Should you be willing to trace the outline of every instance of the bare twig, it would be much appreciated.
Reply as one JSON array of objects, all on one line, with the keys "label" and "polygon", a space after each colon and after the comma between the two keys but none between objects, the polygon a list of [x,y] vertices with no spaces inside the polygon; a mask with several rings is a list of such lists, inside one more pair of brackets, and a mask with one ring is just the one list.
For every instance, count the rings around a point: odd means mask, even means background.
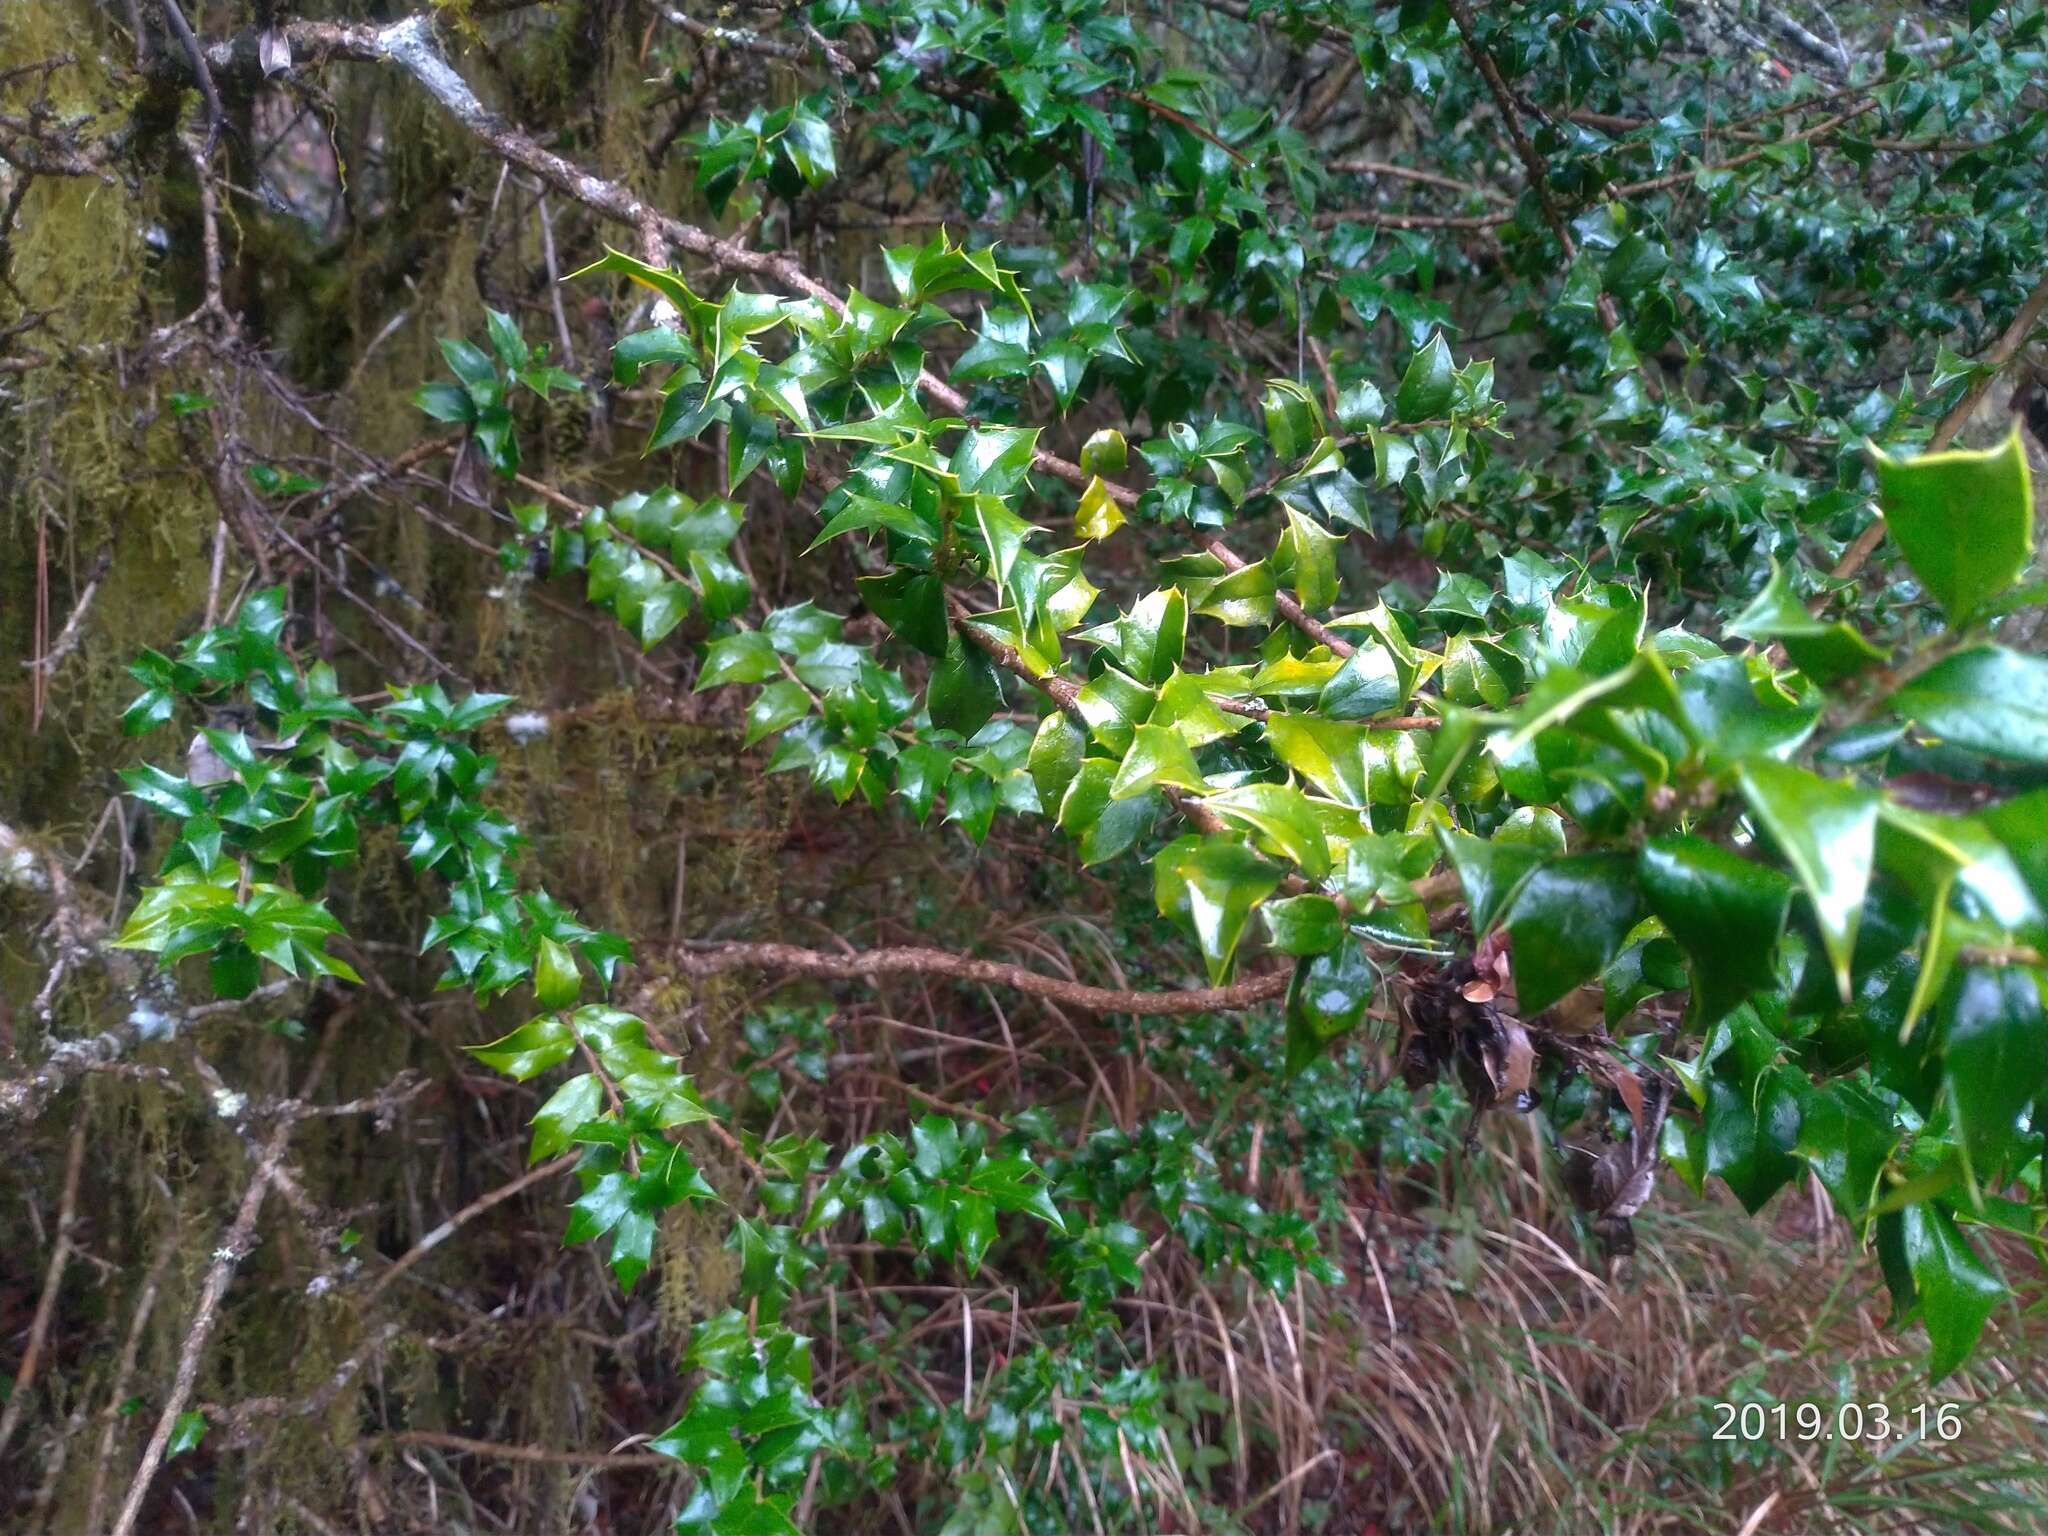
[{"label": "bare twig", "polygon": [[204,100],[208,117],[207,152],[211,151],[225,123],[225,113],[204,52],[178,0],[158,0],[159,8],[169,28],[177,37],[191,65],[194,80]]},{"label": "bare twig", "polygon": [[21,664],[48,674],[77,646],[82,634],[82,622],[95,597],[111,561],[110,552],[103,551],[96,560],[65,624],[44,654]]},{"label": "bare twig", "polygon": [[577,1159],[577,1154],[572,1153],[534,1167],[519,1177],[477,1198],[426,1234],[407,1252],[376,1276],[366,1292],[366,1300],[373,1300],[408,1270],[423,1259],[470,1220],[535,1184],[571,1168]]},{"label": "bare twig", "polygon": [[498,1460],[557,1466],[590,1467],[615,1470],[641,1470],[679,1472],[683,1469],[675,1459],[656,1453],[558,1451],[535,1446],[523,1446],[484,1441],[437,1431],[410,1430],[390,1432],[380,1438],[387,1444],[430,1446]]},{"label": "bare twig", "polygon": [[115,1439],[122,1417],[120,1410],[127,1397],[127,1384],[132,1376],[146,1325],[160,1293],[161,1277],[176,1250],[168,1243],[161,1248],[140,1289],[105,1407],[101,1411],[102,1425],[97,1458],[93,1472],[85,1529],[92,1532],[101,1529],[100,1515],[104,1507],[108,1474],[112,1464]]},{"label": "bare twig", "polygon": [[1145,992],[1097,987],[1039,973],[1019,966],[923,947],[884,948],[834,955],[784,943],[687,942],[670,952],[679,970],[696,977],[738,969],[760,969],[832,979],[858,981],[885,974],[929,975],[1000,986],[1094,1012],[1158,1016],[1235,1011],[1267,1003],[1283,995],[1289,979],[1286,972],[1270,973],[1224,987]]},{"label": "bare twig", "polygon": [[47,1100],[82,1075],[105,1068],[125,1057],[144,1038],[145,1030],[152,1035],[168,1035],[186,1023],[243,1008],[281,994],[300,983],[287,977],[264,984],[245,998],[216,1001],[167,1014],[148,998],[138,997],[123,1022],[94,1036],[60,1042],[37,1068],[23,1076],[0,1081],[0,1125],[34,1118]]},{"label": "bare twig", "polygon": [[85,1143],[85,1122],[81,1120],[75,1124],[69,1144],[55,1236],[44,1285],[31,1325],[23,1357],[15,1375],[5,1410],[0,1412],[0,1452],[5,1450],[28,1400],[48,1337],[63,1276],[75,1246],[72,1236],[77,1218],[77,1201]]},{"label": "bare twig", "polygon": [[[250,1249],[266,1195],[283,1162],[295,1121],[279,1122],[262,1149],[234,1219],[214,1253],[189,1325],[169,1392],[110,1536],[132,1536],[177,1420],[191,1396],[205,1351],[218,1322],[221,1304],[241,1260]],[[331,1019],[298,1096],[309,1099],[324,1074],[329,1055],[347,1014],[343,1009]]]}]

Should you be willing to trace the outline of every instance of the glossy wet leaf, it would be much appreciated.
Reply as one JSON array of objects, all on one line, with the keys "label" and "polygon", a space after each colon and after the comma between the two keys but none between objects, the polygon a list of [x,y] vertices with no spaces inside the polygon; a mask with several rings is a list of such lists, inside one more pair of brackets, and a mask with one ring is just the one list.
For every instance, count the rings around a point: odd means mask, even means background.
[{"label": "glossy wet leaf", "polygon": [[1704,1118],[1706,1141],[1705,1171],[1723,1180],[1752,1215],[1798,1174],[1800,1164],[1791,1152],[1797,1141],[1800,1120],[1798,1102],[1789,1085],[1774,1072],[1765,1072],[1753,1083],[1734,1083],[1717,1074],[1709,1081]]},{"label": "glossy wet leaf", "polygon": [[1345,924],[1342,911],[1335,900],[1327,896],[1312,893],[1267,901],[1261,909],[1271,947],[1283,953],[1298,956],[1317,955],[1335,948],[1345,937]]},{"label": "glossy wet leaf", "polygon": [[1346,941],[1332,949],[1300,960],[1291,979],[1285,1006],[1287,1026],[1285,1070],[1290,1077],[1310,1065],[1336,1042],[1364,1022],[1379,977],[1361,945]]},{"label": "glossy wet leaf", "polygon": [[1767,588],[1728,626],[1728,633],[1757,642],[1779,641],[1794,664],[1818,683],[1828,684],[1856,674],[1885,660],[1885,653],[1869,642],[1854,626],[1839,620],[1828,623],[1814,617],[1794,593],[1784,569],[1774,567]]},{"label": "glossy wet leaf", "polygon": [[929,656],[942,659],[947,653],[949,634],[943,581],[930,573],[901,569],[884,575],[858,578],[856,585],[864,600],[897,637]]},{"label": "glossy wet leaf", "polygon": [[568,1058],[578,1047],[569,1026],[560,1018],[549,1014],[536,1017],[489,1044],[467,1047],[468,1052],[479,1060],[518,1081],[525,1081]]},{"label": "glossy wet leaf", "polygon": [[1221,985],[1230,971],[1239,944],[1252,911],[1280,885],[1280,869],[1241,843],[1224,837],[1184,837],[1164,848],[1154,859],[1155,895],[1160,914],[1184,921],[1193,932],[1204,957],[1211,985]]},{"label": "glossy wet leaf", "polygon": [[1525,1016],[1534,1016],[1582,983],[1593,979],[1611,961],[1642,914],[1643,904],[1633,861],[1620,854],[1585,854],[1544,861],[1523,880],[1506,912],[1506,926],[1512,939],[1512,965],[1518,1001]]},{"label": "glossy wet leaf", "polygon": [[1395,419],[1404,422],[1415,422],[1440,417],[1449,407],[1453,397],[1455,366],[1447,343],[1439,330],[1412,358],[1400,382],[1395,401]]},{"label": "glossy wet leaf", "polygon": [[2048,658],[2016,652],[2002,647],[1985,646],[1950,655],[1916,677],[1890,699],[1888,706],[1929,734],[1962,749],[2035,764],[2048,763]]},{"label": "glossy wet leaf", "polygon": [[2006,1287],[1957,1230],[1953,1217],[1934,1204],[1915,1204],[1899,1213],[1899,1246],[1915,1292],[1915,1313],[1927,1331],[1930,1348],[1928,1370],[1930,1381],[1940,1381],[1967,1358],[1994,1309],[2006,1295]]},{"label": "glossy wet leaf", "polygon": [[956,631],[951,637],[945,657],[933,668],[927,694],[927,705],[934,726],[969,738],[980,729],[1002,704],[1001,688],[992,663],[980,647],[966,642]]},{"label": "glossy wet leaf", "polygon": [[1984,451],[1949,450],[1901,460],[1879,450],[1873,456],[1886,528],[1920,581],[1954,621],[1967,618],[2015,581],[2029,558],[2033,528],[2033,494],[2024,448],[2017,428],[1996,448]]},{"label": "glossy wet leaf", "polygon": [[1533,872],[1545,862],[1547,850],[1521,841],[1488,840],[1440,828],[1436,834],[1450,868],[1457,874],[1469,912],[1473,932],[1482,935],[1491,928]]},{"label": "glossy wet leaf", "polygon": [[1647,903],[1689,955],[1696,1006],[1693,1022],[1701,1028],[1716,1021],[1751,992],[1769,986],[1775,977],[1774,956],[1788,915],[1793,886],[1781,873],[1707,840],[1676,833],[1647,842],[1638,860],[1638,877]]},{"label": "glossy wet leaf", "polygon": [[1843,998],[1850,996],[1849,965],[1873,864],[1878,805],[1876,794],[1841,781],[1823,779],[1803,769],[1769,760],[1751,760],[1739,769],[1739,782],[1750,809],[1789,862],[1811,904]]},{"label": "glossy wet leaf", "polygon": [[[1940,1006],[1944,1079],[1966,1168],[1976,1182],[1986,1185],[2020,1141],[2019,1117],[2048,1085],[2048,1018],[2044,1018],[2041,984],[2035,972],[2023,966],[1966,966],[1953,977]],[[2033,1144],[2022,1156],[2038,1148],[2038,1131],[2028,1138]]]},{"label": "glossy wet leaf", "polygon": [[1126,751],[1110,789],[1111,799],[1126,800],[1150,789],[1167,787],[1200,792],[1204,787],[1203,776],[1185,740],[1169,727],[1147,724],[1136,727],[1132,744]]}]

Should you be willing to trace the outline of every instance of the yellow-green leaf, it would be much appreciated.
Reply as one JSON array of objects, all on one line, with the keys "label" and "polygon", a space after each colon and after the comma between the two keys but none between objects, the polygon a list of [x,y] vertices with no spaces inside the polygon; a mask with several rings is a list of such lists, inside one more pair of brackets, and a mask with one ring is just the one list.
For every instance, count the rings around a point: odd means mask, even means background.
[{"label": "yellow-green leaf", "polygon": [[2015,581],[2028,560],[2033,524],[2032,488],[2022,442],[2016,427],[2001,445],[1985,452],[1954,450],[1900,460],[1873,448],[1881,508],[1891,535],[1912,570],[1953,621],[1966,618]]}]

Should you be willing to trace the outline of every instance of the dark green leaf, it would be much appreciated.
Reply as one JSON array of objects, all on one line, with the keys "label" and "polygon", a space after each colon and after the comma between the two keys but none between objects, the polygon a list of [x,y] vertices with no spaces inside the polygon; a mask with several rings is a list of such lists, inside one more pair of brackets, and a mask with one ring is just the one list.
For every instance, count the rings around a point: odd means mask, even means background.
[{"label": "dark green leaf", "polygon": [[944,657],[948,651],[949,634],[943,581],[928,573],[901,569],[882,575],[857,578],[856,585],[866,603],[899,638],[931,657]]},{"label": "dark green leaf", "polygon": [[1822,779],[1802,769],[1766,759],[1756,759],[1741,765],[1738,778],[1751,810],[1789,862],[1811,902],[1844,1001],[1850,997],[1850,960],[1873,863],[1879,798],[1874,793],[1843,782]]},{"label": "dark green leaf", "polygon": [[1546,862],[1525,878],[1507,911],[1506,926],[1513,942],[1512,965],[1518,1000],[1524,1015],[1535,1015],[1602,971],[1619,951],[1626,936],[1641,918],[1642,902],[1632,859],[1617,854],[1582,854]]},{"label": "dark green leaf", "polygon": [[956,632],[951,636],[944,659],[933,668],[927,694],[927,706],[934,726],[970,738],[985,725],[1002,703],[1001,687],[992,663],[979,646],[967,642]]},{"label": "dark green leaf", "polygon": [[1316,1060],[1332,1043],[1357,1027],[1366,1017],[1378,976],[1360,944],[1345,942],[1333,950],[1301,960],[1291,980],[1286,1003],[1287,1034],[1285,1071],[1292,1077]]},{"label": "dark green leaf", "polygon": [[1450,408],[1455,385],[1453,360],[1442,333],[1438,330],[1411,359],[1398,388],[1395,403],[1395,418],[1402,422],[1415,422],[1442,417]]},{"label": "dark green leaf", "polygon": [[[2019,1116],[2048,1085],[2048,1020],[2044,1020],[2040,985],[2034,973],[2020,966],[1966,966],[1952,980],[1942,1002],[1944,1079],[1966,1169],[1977,1185],[1988,1185],[2018,1139]],[[2028,1156],[2040,1148],[2038,1131],[2029,1137]]]},{"label": "dark green leaf", "polygon": [[1688,835],[1672,835],[1650,841],[1639,856],[1638,877],[1650,907],[1691,958],[1696,1026],[1702,1028],[1718,1020],[1751,992],[1770,985],[1774,975],[1774,958],[1789,908],[1793,886],[1783,875],[1706,840]]},{"label": "dark green leaf", "polygon": [[1968,1357],[1992,1311],[2007,1292],[2003,1282],[1983,1262],[1961,1236],[1947,1212],[1932,1204],[1915,1204],[1900,1212],[1900,1246],[1915,1292],[1917,1314],[1926,1328],[1930,1344],[1929,1377],[1933,1382],[1945,1377]]}]

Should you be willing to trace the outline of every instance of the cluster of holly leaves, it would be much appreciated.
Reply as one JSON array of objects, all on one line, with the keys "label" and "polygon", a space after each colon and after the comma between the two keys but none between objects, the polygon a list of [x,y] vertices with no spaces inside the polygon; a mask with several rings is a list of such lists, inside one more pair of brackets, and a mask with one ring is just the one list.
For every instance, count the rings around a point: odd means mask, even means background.
[{"label": "cluster of holly leaves", "polygon": [[[1038,429],[930,413],[917,388],[935,281],[1007,295],[1008,275],[940,240],[888,253],[898,302],[793,300],[775,317],[757,294],[734,293],[743,326],[669,274],[614,252],[598,265],[649,286],[677,310],[672,346],[699,349],[664,388],[693,402],[749,401],[771,370],[787,431],[847,455],[822,507],[819,540],[859,543],[857,595],[891,639],[857,644],[836,617],[810,604],[711,627],[698,687],[750,686],[748,740],[774,738],[769,768],[804,771],[839,799],[899,797],[920,820],[936,806],[978,838],[999,810],[1050,816],[1093,864],[1131,853],[1150,860],[1159,912],[1186,928],[1214,983],[1230,978],[1247,935],[1294,961],[1287,1017],[1293,1067],[1357,1026],[1401,957],[1445,951],[1428,899],[1439,866],[1454,874],[1472,936],[1506,935],[1518,1013],[1536,1024],[1583,986],[1603,984],[1608,1023],[1623,1028],[1644,998],[1688,985],[1684,1030],[1663,1051],[1694,1104],[1670,1120],[1665,1149],[1687,1178],[1720,1177],[1753,1209],[1808,1166],[1882,1255],[1902,1313],[1926,1318],[1942,1372],[1966,1353],[2003,1287],[1960,1227],[2038,1225],[2041,953],[2047,792],[2012,794],[2048,763],[2048,662],[1999,647],[1992,630],[2030,556],[2031,494],[2018,438],[1988,452],[1873,457],[1877,501],[1935,625],[1894,651],[1841,619],[1816,619],[1781,570],[1718,635],[1649,625],[1646,593],[1525,552],[1505,558],[1497,587],[1458,573],[1418,608],[1341,611],[1336,555],[1353,499],[1432,469],[1441,485],[1489,454],[1499,410],[1484,363],[1459,363],[1439,334],[1416,350],[1395,384],[1350,421],[1329,422],[1313,391],[1275,380],[1253,424],[1171,427],[1143,448],[1155,482],[1132,512],[1159,521],[1261,518],[1275,532],[1257,561],[1200,551],[1164,562],[1163,584],[1105,616],[1080,561],[1090,541],[1117,535],[1109,477],[1129,466],[1119,434],[1094,437],[1065,547],[1023,515]],[[628,537],[599,509],[580,528],[593,544]],[[1950,804],[1920,781],[1987,786]],[[1045,705],[1035,732],[1011,717],[1035,698]]]},{"label": "cluster of holly leaves", "polygon": [[[932,521],[863,527],[879,578],[935,582],[945,643],[918,646],[882,605],[893,640],[858,646],[818,607],[715,621],[700,685],[791,689],[803,708],[752,730],[839,795],[902,796],[920,818],[941,800],[978,837],[996,808],[1052,816],[1094,860],[1149,855],[1160,912],[1187,930],[1212,980],[1228,980],[1246,937],[1293,961],[1286,1069],[1296,1071],[1357,1024],[1404,956],[1438,964],[1448,946],[1425,895],[1439,864],[1455,875],[1473,936],[1507,934],[1518,1009],[1532,1022],[1580,985],[1599,983],[1618,1035],[1643,997],[1684,985],[1691,995],[1682,1035],[1658,1043],[1693,1107],[1669,1119],[1664,1150],[1690,1180],[1720,1177],[1752,1208],[1808,1167],[1876,1247],[1904,1314],[1925,1318],[1940,1371],[1962,1359],[2003,1288],[1965,1228],[2037,1229],[2047,790],[1965,811],[1931,809],[1900,781],[2014,783],[2048,760],[2039,722],[2048,664],[1998,648],[1984,626],[2024,563],[2030,496],[2018,448],[1875,461],[1887,524],[1948,621],[1939,639],[1893,658],[1842,623],[1819,624],[1774,581],[1720,642],[1646,624],[1643,596],[1537,560],[1509,562],[1501,586],[1402,611],[1334,612],[1339,583],[1317,581],[1315,467],[1340,452],[1311,395],[1277,386],[1237,445],[1282,513],[1276,549],[1247,570],[1272,584],[1245,612],[1186,575],[1095,626],[1023,599],[1047,583],[1030,527],[997,490],[959,491],[961,447],[992,428],[930,418],[875,433],[854,419],[852,485],[911,468],[897,495]],[[645,1270],[662,1210],[715,1199],[679,1133],[713,1115],[648,1024],[601,1001],[628,949],[517,879],[518,832],[485,799],[495,764],[469,738],[510,700],[402,686],[360,703],[289,652],[283,592],[268,590],[170,656],[144,653],[128,727],[145,732],[194,707],[207,720],[185,771],[131,770],[130,793],[177,823],[178,837],[120,939],[172,961],[206,955],[218,991],[245,996],[266,961],[288,973],[353,979],[321,895],[366,828],[387,825],[417,871],[447,893],[424,941],[480,1000],[529,988],[534,1016],[475,1055],[521,1081],[571,1067],[533,1116],[533,1159],[577,1153],[568,1240],[609,1239],[611,1265],[627,1287]],[[1123,1218],[1137,1196],[1206,1267],[1243,1266],[1283,1293],[1301,1267],[1331,1279],[1308,1224],[1237,1195],[1177,1116],[1061,1151],[1046,1126],[1022,1118],[998,1139],[936,1115],[831,1155],[815,1138],[742,1136],[759,1210],[733,1223],[743,1304],[702,1326],[686,1359],[703,1376],[679,1423],[656,1442],[701,1473],[684,1529],[779,1531],[815,1459],[834,1499],[886,1478],[896,1442],[879,1449],[856,1399],[824,1406],[811,1395],[808,1340],[783,1322],[790,1302],[830,1264],[834,1226],[972,1274],[990,1254],[1003,1213],[1031,1214],[1058,1237],[1047,1272],[1090,1307],[1137,1283],[1145,1236]],[[924,1426],[1002,1444],[1051,1388],[1020,1357],[1003,1376],[1005,1410]],[[1221,628],[1261,630],[1248,662],[1203,664],[1189,644],[1190,610]],[[1387,422],[1459,407],[1414,385],[1432,370],[1464,375],[1432,345],[1406,371]],[[1036,733],[990,716],[1030,681],[1048,690]],[[984,659],[978,702],[963,717],[949,667]],[[1293,627],[1270,603],[1284,589],[1344,650]],[[631,538],[596,510],[576,530],[589,547]],[[1138,1401],[1114,1420],[1164,1434]],[[734,654],[773,657],[773,668],[733,669]],[[1098,1393],[1156,1392],[1148,1376]]]},{"label": "cluster of holly leaves", "polygon": [[[186,720],[200,723],[182,769],[147,765],[123,773],[128,792],[174,829],[168,852],[117,939],[172,966],[204,960],[217,995],[248,997],[269,967],[283,976],[356,982],[342,923],[327,908],[330,883],[358,860],[364,838],[387,836],[444,900],[421,945],[446,959],[440,986],[529,1005],[526,1022],[470,1053],[515,1081],[551,1080],[531,1119],[530,1161],[568,1156],[580,1191],[567,1213],[564,1242],[606,1242],[609,1266],[629,1291],[647,1270],[663,1212],[720,1199],[689,1150],[687,1128],[723,1118],[646,1021],[605,1001],[630,948],[518,877],[524,840],[486,800],[496,766],[474,737],[511,699],[483,692],[453,701],[435,684],[348,698],[325,663],[300,664],[288,640],[284,589],[253,592],[228,621],[190,638],[174,656],[148,650],[129,669],[144,688],[124,720],[137,735]],[[1060,1397],[1112,1455],[1118,1435],[1164,1436],[1152,1371],[1098,1374],[1064,1351],[1021,1354],[993,1381],[979,1414],[918,1402],[878,1445],[870,1426],[875,1393],[850,1391],[829,1406],[812,1395],[811,1339],[786,1321],[791,1301],[845,1277],[831,1234],[850,1230],[925,1267],[971,1276],[983,1268],[1004,1221],[1027,1216],[1054,1244],[1049,1273],[1083,1305],[1078,1336],[1092,1337],[1113,1297],[1138,1285],[1145,1237],[1125,1218],[1134,1192],[1209,1265],[1248,1264],[1277,1295],[1291,1290],[1299,1264],[1333,1279],[1305,1223],[1233,1192],[1184,1123],[1164,1122],[1120,1143],[1098,1134],[1080,1158],[1065,1158],[1051,1123],[1026,1114],[998,1134],[936,1114],[833,1152],[814,1136],[724,1138],[752,1176],[751,1207],[730,1226],[740,1277],[735,1303],[695,1329],[680,1364],[697,1379],[680,1419],[652,1442],[698,1474],[678,1529],[741,1536],[795,1531],[789,1512],[817,1463],[826,1506],[888,1485],[900,1458],[955,1455],[963,1444],[1018,1456],[1061,1440]],[[830,1037],[820,1009],[779,1009],[748,1020],[745,1035],[763,1058],[785,1043],[807,1044],[794,1069],[816,1081]],[[770,1096],[773,1074],[737,1073],[754,1097]]]},{"label": "cluster of holly leaves", "polygon": [[[1023,366],[1015,302],[994,303],[953,379],[990,402],[1039,377],[1060,405],[1112,400],[1126,420],[1196,420],[1274,371],[1314,380],[1319,345],[1341,394],[1369,394],[1391,359],[1443,327],[1510,337],[1545,382],[1523,404],[1559,451],[1465,486],[1459,516],[1408,520],[1432,554],[1470,559],[1486,549],[1486,522],[1578,550],[1606,541],[1666,589],[1755,590],[1773,557],[1802,543],[1833,558],[1857,526],[1851,455],[1860,434],[1881,435],[1971,382],[1983,344],[2028,285],[2048,224],[2042,167],[2048,121],[2029,92],[2044,61],[2042,10],[2025,5],[1901,19],[1895,38],[1860,18],[1853,62],[1809,76],[1807,55],[1770,56],[1756,34],[1656,4],[1521,0],[1472,8],[1471,30],[1513,94],[1542,179],[1520,163],[1448,4],[1313,0],[1129,8],[1085,0],[929,5],[874,0],[817,7],[774,28],[804,89],[797,115],[830,131],[797,173],[777,126],[708,133],[698,183],[726,218],[753,221],[764,247],[810,225],[838,190],[869,197],[855,165],[889,164],[940,218],[1006,232],[1008,257],[1049,308]],[[1087,330],[1108,314],[1126,322],[1116,351],[1095,353]],[[1342,75],[1346,87],[1321,111],[1302,79]],[[822,29],[855,69],[825,68],[810,40]],[[685,71],[700,45],[681,34],[662,42]],[[1647,358],[1683,392],[1647,384],[1635,363]]]}]

